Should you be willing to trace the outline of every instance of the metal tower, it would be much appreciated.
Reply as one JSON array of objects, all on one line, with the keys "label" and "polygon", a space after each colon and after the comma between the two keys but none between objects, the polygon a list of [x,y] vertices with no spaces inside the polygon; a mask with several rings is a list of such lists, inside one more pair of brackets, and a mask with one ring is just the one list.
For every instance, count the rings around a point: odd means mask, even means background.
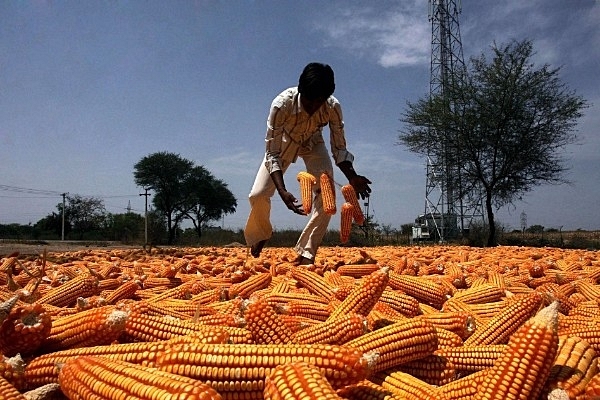
[{"label": "metal tower", "polygon": [[[473,217],[483,217],[481,200],[476,204],[467,204],[462,193],[462,186],[460,182],[460,163],[457,159],[457,149],[452,147],[456,141],[452,140],[449,132],[432,132],[433,137],[439,142],[437,154],[429,154],[427,158],[427,171],[425,213],[419,222],[428,226],[430,230],[430,236],[443,242],[450,238],[460,237],[468,227]],[[429,20],[432,26],[430,78],[430,97],[440,96],[444,99],[446,112],[462,114],[460,99],[455,97],[456,92],[451,89],[462,82],[465,77],[465,69],[458,17],[461,11],[460,0],[429,0]]]}]

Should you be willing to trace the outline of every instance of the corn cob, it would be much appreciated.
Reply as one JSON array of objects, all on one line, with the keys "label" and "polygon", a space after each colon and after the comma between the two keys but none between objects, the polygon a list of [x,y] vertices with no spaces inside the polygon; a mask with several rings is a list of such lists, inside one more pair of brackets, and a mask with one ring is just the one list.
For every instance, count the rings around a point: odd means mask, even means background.
[{"label": "corn cob", "polygon": [[264,390],[264,379],[276,366],[297,362],[309,362],[319,368],[334,388],[339,388],[359,381],[366,378],[377,358],[376,354],[366,354],[349,346],[320,345],[316,344],[252,345],[236,345],[184,344],[170,347],[158,355],[157,365],[159,369],[189,377],[208,383],[220,393],[231,392],[252,392]]},{"label": "corn cob", "polygon": [[423,319],[429,321],[435,326],[458,334],[462,339],[466,339],[468,337],[474,332],[476,325],[475,321],[470,314],[463,312],[435,312],[435,313],[420,315],[415,317],[415,319]]},{"label": "corn cob", "polygon": [[485,282],[484,284],[471,287],[462,291],[460,291],[453,296],[453,299],[457,299],[468,304],[473,304],[488,303],[502,300],[506,295],[506,291],[497,286],[495,286]]},{"label": "corn cob", "polygon": [[153,276],[149,276],[143,280],[143,289],[160,289],[164,290],[168,289],[172,289],[180,286],[184,282],[178,277],[165,277]]},{"label": "corn cob", "polygon": [[414,317],[420,313],[419,304],[418,300],[413,297],[398,291],[386,289],[382,294],[380,298],[380,301],[390,306],[401,314],[407,317]]},{"label": "corn cob", "polygon": [[[205,290],[199,293],[194,295],[189,299],[191,303],[198,304],[210,304],[214,303],[219,302],[227,297],[227,290],[220,288],[215,288],[213,289]],[[159,300],[163,300],[166,298],[162,298]]]},{"label": "corn cob", "polygon": [[598,328],[598,319],[595,319],[596,324],[574,326],[564,330],[560,331],[560,336],[575,336],[589,343],[592,347],[596,353],[600,354],[600,331]]},{"label": "corn cob", "polygon": [[397,368],[400,371],[406,373],[427,383],[434,386],[441,386],[455,380],[457,375],[457,368],[447,359],[437,355],[433,354],[424,358],[406,363]]},{"label": "corn cob", "polygon": [[337,395],[336,392],[318,368],[306,362],[298,362],[294,363],[279,365],[272,370],[265,380],[264,399],[269,400],[292,399],[306,399],[341,400],[342,398]]},{"label": "corn cob", "polygon": [[336,204],[335,189],[334,185],[333,180],[326,172],[322,172],[320,176],[320,189],[324,212],[329,215],[333,215],[337,212]]},{"label": "corn cob", "polygon": [[297,175],[297,179],[299,183],[302,202],[303,208],[305,214],[309,214],[312,210],[313,190],[314,185],[317,183],[316,178],[311,174],[305,171],[300,171]]},{"label": "corn cob", "polygon": [[301,284],[302,286],[307,288],[312,294],[319,296],[327,300],[334,297],[334,291],[321,275],[302,267],[295,267],[290,272],[291,277]]},{"label": "corn cob", "polygon": [[578,293],[580,293],[588,300],[592,300],[596,301],[600,300],[600,285],[594,283],[590,281],[584,280],[579,280],[574,283]]},{"label": "corn cob", "polygon": [[341,192],[346,202],[353,205],[353,220],[359,225],[363,225],[365,218],[360,206],[358,199],[357,194],[353,186],[349,184],[341,186]]},{"label": "corn cob", "polygon": [[49,335],[51,330],[52,322],[51,318],[42,305],[37,303],[20,306],[12,310],[3,323],[0,323],[0,353],[6,356],[13,356],[18,353],[22,355],[28,355],[34,353],[41,346],[43,342]]},{"label": "corn cob", "polygon": [[491,319],[484,325],[476,329],[472,335],[465,340],[465,346],[470,346],[486,344],[505,344],[513,333],[518,330],[520,326],[537,312],[542,303],[542,295],[536,292],[533,292],[528,295],[523,295],[507,306]]},{"label": "corn cob", "polygon": [[500,344],[497,345],[462,346],[440,349],[436,350],[434,354],[446,359],[454,365],[457,370],[470,372],[474,372],[486,369],[491,368],[499,357],[503,354],[506,349],[506,344]]},{"label": "corn cob", "polygon": [[340,218],[340,243],[346,243],[349,241],[352,229],[352,222],[355,212],[355,206],[347,202],[342,204]]},{"label": "corn cob", "polygon": [[437,337],[435,329],[429,322],[409,320],[410,321],[395,323],[374,331],[365,334],[346,343],[345,346],[353,347],[365,353],[373,351],[379,353],[379,359],[373,371],[380,371],[398,366],[411,361],[425,357],[433,353],[437,348]]},{"label": "corn cob", "polygon": [[256,299],[258,300],[248,301],[245,307],[244,316],[246,323],[246,328],[252,333],[255,343],[260,344],[278,344],[291,343],[292,333],[283,322],[273,308],[263,299]]},{"label": "corn cob", "polygon": [[[271,293],[267,294],[264,298],[268,303],[272,305],[283,304],[287,303],[291,301],[301,301],[309,303],[313,303],[319,305],[324,305],[328,304],[330,300],[333,296],[326,298],[316,295],[302,292],[298,291],[287,293]],[[311,271],[307,271],[307,272],[315,273]],[[294,270],[292,269],[290,272]]]},{"label": "corn cob", "polygon": [[25,368],[26,364],[20,354],[12,357],[7,357],[1,354],[0,355],[0,377],[5,379],[19,390],[24,389],[26,380],[24,376]]},{"label": "corn cob", "polygon": [[224,328],[220,327],[205,325],[187,320],[181,320],[167,317],[150,315],[145,313],[135,311],[131,311],[127,320],[124,331],[120,337],[121,341],[126,342],[146,341],[148,342],[166,340],[178,336],[191,334],[195,332],[204,333],[210,336],[214,336],[218,337],[223,334]]},{"label": "corn cob", "polygon": [[[163,290],[158,293],[154,294],[148,298],[148,302],[155,302],[167,299],[188,299],[192,298],[196,301],[195,296],[206,292],[209,288],[204,283],[197,279],[188,281],[182,283],[166,290]],[[139,291],[135,293],[140,296],[144,290]],[[174,278],[165,278],[168,279],[176,279]],[[220,291],[218,295],[222,295]]]},{"label": "corn cob", "polygon": [[336,391],[338,395],[345,399],[360,400],[403,400],[405,397],[396,396],[393,392],[378,385],[368,380],[364,380],[357,383],[358,384],[349,385]]},{"label": "corn cob", "polygon": [[228,339],[227,334],[217,332],[213,335],[199,332],[188,335],[178,336],[166,341],[129,343],[125,343],[78,348],[58,351],[41,355],[30,360],[24,368],[24,380],[27,384],[28,389],[36,388],[46,384],[58,382],[58,375],[61,364],[70,359],[82,356],[94,356],[123,361],[148,366],[155,366],[157,353],[164,351],[169,345],[188,343],[226,343]]},{"label": "corn cob", "polygon": [[86,297],[94,295],[98,293],[98,278],[90,273],[86,273],[79,275],[59,286],[50,290],[41,297],[37,303],[46,304],[62,307],[74,305],[78,297]]},{"label": "corn cob", "polygon": [[366,322],[363,316],[356,314],[343,315],[335,319],[324,322],[318,323],[292,334],[291,339],[292,343],[299,343],[308,344],[313,343],[341,345],[366,333]]},{"label": "corn cob", "polygon": [[275,306],[276,311],[279,313],[296,316],[300,316],[313,319],[319,321],[326,321],[330,315],[330,311],[328,306],[310,301],[294,300],[283,304],[279,304]]},{"label": "corn cob", "polygon": [[489,370],[488,368],[468,375],[441,386],[437,388],[437,392],[448,400],[472,400],[473,397],[477,392],[478,387],[486,380]]},{"label": "corn cob", "polygon": [[108,344],[116,340],[124,330],[128,315],[126,311],[118,310],[113,307],[109,306],[107,307],[90,309],[73,315],[57,318],[52,321],[52,325],[49,336],[43,341],[42,345],[43,351],[54,351],[71,348]]},{"label": "corn cob", "polygon": [[25,396],[21,393],[9,382],[0,375],[0,398],[4,400],[27,400]]},{"label": "corn cob", "polygon": [[348,276],[356,278],[360,278],[366,275],[368,275],[380,269],[382,266],[376,263],[370,263],[366,264],[350,264],[342,265],[337,268],[336,272],[343,276]]},{"label": "corn cob", "polygon": [[384,388],[399,396],[408,400],[446,400],[446,398],[437,391],[435,387],[407,373],[398,371],[387,373],[377,373],[371,380],[375,383],[380,385]]},{"label": "corn cob", "polygon": [[365,316],[367,316],[377,302],[388,283],[389,279],[389,267],[384,267],[379,270],[372,273],[363,279],[360,283],[350,294],[329,316],[327,320],[332,320],[344,315],[355,313]]},{"label": "corn cob", "polygon": [[598,369],[596,353],[588,343],[577,337],[560,337],[557,355],[555,359],[548,378],[546,382],[546,390],[551,391],[555,389],[560,389],[567,393],[569,398],[575,398],[584,394],[585,388],[591,378],[598,373]]},{"label": "corn cob", "polygon": [[133,398],[141,400],[151,400],[163,398],[210,399],[220,400],[221,396],[210,386],[196,380],[138,365],[116,360],[110,360],[98,357],[83,356],[66,361],[59,373],[59,381],[62,391],[70,398],[77,398],[93,400],[119,400],[127,398]]},{"label": "corn cob", "polygon": [[401,275],[393,271],[390,271],[389,286],[394,289],[399,290],[415,298],[419,301],[434,307],[440,309],[448,297],[448,294],[444,287],[425,278],[406,275]]},{"label": "corn cob", "polygon": [[589,381],[586,387],[585,392],[585,399],[588,400],[597,400],[600,396],[600,373],[598,373],[592,377]]},{"label": "corn cob", "polygon": [[532,318],[523,324],[511,337],[505,352],[496,362],[489,372],[488,377],[480,386],[473,400],[512,398],[517,399],[537,399],[541,392],[548,376],[555,356],[557,352],[559,339],[557,333],[557,324],[558,304],[555,302],[540,311]]},{"label": "corn cob", "polygon": [[458,347],[462,346],[464,343],[461,337],[454,333],[455,332],[448,331],[442,328],[434,327],[438,341],[438,349]]},{"label": "corn cob", "polygon": [[228,298],[232,299],[236,297],[240,297],[244,299],[248,299],[252,293],[261,289],[267,288],[271,282],[272,276],[270,273],[260,273],[255,275],[254,275],[244,281],[230,286],[228,290]]},{"label": "corn cob", "polygon": [[131,280],[128,281],[124,282],[117,288],[111,292],[111,293],[104,297],[108,305],[109,304],[116,304],[119,300],[126,299],[130,299],[136,292],[139,288],[138,282]]}]

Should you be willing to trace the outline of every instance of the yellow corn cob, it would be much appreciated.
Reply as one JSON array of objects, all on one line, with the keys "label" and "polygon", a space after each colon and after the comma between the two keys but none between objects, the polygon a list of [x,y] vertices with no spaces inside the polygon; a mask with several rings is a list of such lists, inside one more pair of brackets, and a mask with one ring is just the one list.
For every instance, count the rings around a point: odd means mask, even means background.
[{"label": "yellow corn cob", "polygon": [[346,202],[347,202],[354,206],[353,211],[353,220],[359,225],[363,225],[365,218],[360,206],[358,199],[357,194],[353,186],[349,184],[347,184],[341,187],[341,192]]},{"label": "yellow corn cob", "polygon": [[143,282],[143,289],[172,289],[180,286],[183,282],[181,278],[175,277],[170,277],[148,276]]},{"label": "yellow corn cob", "polygon": [[182,320],[169,317],[159,316],[152,315],[137,311],[131,311],[127,320],[123,334],[121,336],[121,340],[125,342],[148,341],[150,342],[170,339],[177,336],[188,335],[195,332],[204,333],[210,336],[217,336],[224,335],[225,327],[212,326],[199,323],[195,323],[189,320]]},{"label": "yellow corn cob", "polygon": [[0,399],[7,400],[27,400],[27,398],[21,393],[9,382],[0,375]]},{"label": "yellow corn cob", "polygon": [[49,336],[43,341],[42,348],[46,351],[54,351],[78,347],[84,347],[108,344],[116,340],[125,329],[125,325],[127,321],[128,315],[127,311],[118,310],[110,306],[82,311],[73,315],[57,318],[52,321],[52,326]]},{"label": "yellow corn cob", "polygon": [[208,383],[220,393],[233,392],[243,393],[263,390],[265,377],[277,366],[296,362],[308,362],[319,368],[333,387],[338,388],[355,383],[367,377],[377,359],[377,354],[366,354],[354,348],[346,346],[307,344],[261,345],[257,344],[245,345],[216,345],[182,344],[184,345],[171,346],[158,355],[157,366],[162,370],[190,377]]},{"label": "yellow corn cob", "polygon": [[293,300],[283,304],[278,304],[275,308],[278,313],[309,318],[319,321],[326,321],[330,315],[329,307],[326,305],[310,301],[297,300]]},{"label": "yellow corn cob", "polygon": [[291,268],[290,273],[291,277],[301,284],[301,285],[309,290],[314,295],[324,298],[326,301],[334,297],[334,291],[321,275],[302,267]]},{"label": "yellow corn cob", "polygon": [[598,369],[596,353],[589,343],[577,337],[560,337],[558,351],[549,376],[546,382],[546,390],[551,391],[555,389],[560,389],[567,393],[568,397],[573,399],[584,394],[585,388],[591,378],[598,373]]},{"label": "yellow corn cob", "polygon": [[447,359],[434,354],[432,354],[424,358],[406,363],[397,368],[398,370],[408,374],[425,382],[431,385],[440,386],[451,382],[456,379],[457,373],[456,367]]},{"label": "yellow corn cob", "polygon": [[98,357],[83,356],[66,361],[60,371],[59,378],[61,389],[69,398],[116,400],[131,398],[142,400],[152,400],[162,398],[210,399],[218,399],[222,398],[212,387],[196,380],[147,367],[116,360],[110,360]]},{"label": "yellow corn cob", "polygon": [[59,286],[50,290],[41,297],[37,303],[46,304],[62,307],[74,305],[78,297],[88,297],[98,293],[98,278],[89,273],[85,273],[80,275],[79,275]]},{"label": "yellow corn cob", "polygon": [[476,327],[475,321],[470,314],[463,312],[435,312],[435,313],[420,315],[415,317],[415,319],[423,319],[429,321],[435,326],[456,333],[463,339],[465,339],[473,333]]},{"label": "yellow corn cob", "polygon": [[435,387],[407,373],[399,371],[395,371],[388,373],[377,373],[371,380],[375,383],[380,385],[384,388],[401,397],[410,400],[447,400],[444,396],[437,391]]},{"label": "yellow corn cob", "polygon": [[488,368],[484,370],[478,371],[441,386],[437,388],[437,392],[448,400],[471,400],[476,393],[479,386],[486,380],[489,370]]},{"label": "yellow corn cob", "polygon": [[436,350],[434,354],[446,359],[454,365],[457,370],[470,372],[474,372],[486,369],[491,368],[499,357],[503,354],[506,349],[506,344],[500,344],[498,345],[461,346],[440,349]]},{"label": "yellow corn cob", "polygon": [[350,203],[346,202],[342,205],[341,211],[340,222],[340,243],[346,243],[349,241],[352,229],[352,223],[354,212],[355,206]]},{"label": "yellow corn cob", "polygon": [[[198,304],[209,304],[218,302],[222,300],[226,297],[226,289],[218,288],[211,289],[205,290],[199,293],[194,295],[189,299],[191,303]],[[165,300],[163,298],[159,300]]]},{"label": "yellow corn cob", "polygon": [[586,280],[580,280],[573,283],[577,290],[577,292],[582,294],[587,300],[592,300],[596,301],[600,299],[600,285],[591,282]]},{"label": "yellow corn cob", "polygon": [[228,298],[232,299],[236,297],[240,297],[244,299],[248,299],[253,292],[263,289],[268,287],[271,281],[272,277],[271,273],[260,273],[250,277],[244,281],[230,286],[228,290]]},{"label": "yellow corn cob", "polygon": [[394,289],[399,290],[415,298],[419,301],[440,309],[448,297],[447,290],[439,284],[431,281],[422,277],[403,275],[390,271],[389,286]]},{"label": "yellow corn cob", "polygon": [[316,178],[311,174],[305,171],[300,171],[297,175],[297,179],[299,183],[301,196],[303,207],[305,214],[309,214],[312,210],[313,190],[314,185],[317,183]]},{"label": "yellow corn cob", "polygon": [[505,399],[509,398],[518,399],[537,399],[550,372],[554,358],[557,352],[559,339],[557,333],[557,326],[558,304],[555,302],[543,309],[532,318],[523,324],[511,337],[504,353],[496,362],[489,372],[488,377],[480,386],[473,400]]},{"label": "yellow corn cob", "polygon": [[502,309],[499,313],[488,321],[485,325],[476,328],[473,334],[464,341],[465,346],[470,346],[486,344],[505,344],[513,333],[526,321],[534,315],[539,309],[542,303],[542,295],[536,292],[532,292],[527,295],[522,295],[511,304]]},{"label": "yellow corn cob", "polygon": [[338,395],[345,399],[362,400],[404,400],[405,397],[396,396],[393,392],[378,385],[368,380],[364,380],[356,384],[349,385],[337,391]]},{"label": "yellow corn cob", "polygon": [[[314,303],[318,305],[324,305],[328,304],[330,300],[333,296],[326,298],[320,296],[302,292],[296,291],[295,292],[285,293],[273,293],[267,294],[264,298],[269,304],[274,305],[287,303],[291,301],[300,301],[310,303]],[[312,271],[306,271],[313,273]],[[293,268],[290,272],[294,270]]]},{"label": "yellow corn cob", "polygon": [[293,334],[291,339],[293,343],[301,343],[306,344],[313,343],[341,345],[366,333],[366,322],[364,317],[358,314],[347,314],[334,319],[312,325]]},{"label": "yellow corn cob", "polygon": [[345,346],[354,347],[365,353],[374,351],[379,354],[379,359],[373,371],[381,371],[398,366],[411,361],[425,357],[433,353],[437,348],[437,337],[435,329],[428,321],[419,321],[409,320],[405,322],[395,323],[363,335],[346,343]]},{"label": "yellow corn cob", "polygon": [[344,315],[355,313],[365,316],[367,316],[377,302],[388,283],[389,279],[389,267],[384,267],[366,276],[359,284],[348,296],[329,316],[327,320],[332,320]]},{"label": "yellow corn cob", "polygon": [[499,287],[485,282],[484,284],[473,286],[467,289],[457,292],[453,297],[453,299],[457,299],[469,304],[488,303],[501,300],[506,296],[506,292]]},{"label": "yellow corn cob", "polygon": [[336,272],[343,276],[347,276],[357,278],[367,275],[380,269],[382,266],[376,263],[370,263],[366,264],[350,264],[342,265],[337,268]]},{"label": "yellow corn cob", "polygon": [[454,333],[441,328],[434,327],[438,341],[438,349],[450,348],[455,347],[459,347],[463,345],[463,341],[461,337]]},{"label": "yellow corn cob", "polygon": [[211,335],[199,332],[175,337],[166,341],[148,342],[126,343],[96,346],[62,350],[37,356],[28,362],[24,370],[24,379],[29,390],[46,384],[58,382],[58,375],[61,364],[70,359],[82,356],[94,356],[123,361],[148,366],[154,366],[158,352],[164,351],[169,345],[188,343],[225,343],[229,340],[226,334],[218,333]]},{"label": "yellow corn cob", "polygon": [[107,304],[116,304],[119,300],[126,299],[130,299],[140,288],[137,282],[132,280],[124,282],[117,288],[111,292],[111,293],[104,297]]},{"label": "yellow corn cob", "polygon": [[595,320],[596,324],[584,325],[579,325],[571,327],[561,331],[560,334],[562,336],[575,336],[580,338],[584,340],[590,344],[596,353],[600,354],[600,329],[598,329],[598,323],[599,319],[597,317]]},{"label": "yellow corn cob", "polygon": [[42,305],[37,303],[20,306],[12,310],[3,323],[0,323],[0,353],[9,357],[16,355],[16,354],[27,355],[34,353],[40,347],[44,341],[50,334],[52,321],[50,316]]},{"label": "yellow corn cob", "polygon": [[327,173],[323,172],[320,176],[320,185],[321,197],[323,205],[324,212],[329,215],[333,215],[336,213],[337,209],[336,205],[335,188],[333,180]]},{"label": "yellow corn cob", "polygon": [[414,317],[420,313],[419,304],[418,300],[413,297],[401,292],[387,289],[381,294],[380,301],[388,305],[401,314],[407,317]]},{"label": "yellow corn cob", "polygon": [[585,399],[588,400],[595,400],[599,398],[600,396],[600,373],[598,373],[591,378],[586,387],[585,392]]},{"label": "yellow corn cob", "polygon": [[246,322],[246,329],[252,332],[255,343],[260,344],[278,344],[291,343],[292,333],[283,322],[273,308],[263,299],[255,299],[247,302],[244,313],[244,318]]},{"label": "yellow corn cob", "polygon": [[304,399],[341,400],[342,398],[338,396],[333,388],[318,368],[306,362],[298,362],[294,363],[279,365],[272,370],[265,380],[264,399],[269,400],[292,399]]}]

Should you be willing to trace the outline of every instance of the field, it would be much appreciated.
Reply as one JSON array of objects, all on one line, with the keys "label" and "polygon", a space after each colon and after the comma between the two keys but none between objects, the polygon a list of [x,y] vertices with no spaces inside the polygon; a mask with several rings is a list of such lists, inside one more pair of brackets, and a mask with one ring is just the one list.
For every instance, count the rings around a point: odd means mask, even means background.
[{"label": "field", "polygon": [[505,246],[491,248],[440,246],[322,247],[312,267],[294,266],[295,253],[289,247],[266,247],[260,258],[252,258],[245,247],[171,247],[144,249],[112,243],[13,243],[0,244],[0,399],[44,388],[54,399],[131,398],[295,399],[303,392],[315,398],[448,399],[510,398],[508,393],[520,393],[521,399],[593,399],[600,395],[600,377],[597,354],[600,350],[600,253],[592,250]]}]

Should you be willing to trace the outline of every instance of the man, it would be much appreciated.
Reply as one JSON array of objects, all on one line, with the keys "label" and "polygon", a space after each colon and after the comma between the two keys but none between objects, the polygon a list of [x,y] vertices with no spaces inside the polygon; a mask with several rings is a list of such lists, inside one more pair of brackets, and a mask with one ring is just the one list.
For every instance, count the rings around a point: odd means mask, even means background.
[{"label": "man", "polygon": [[297,265],[307,265],[313,263],[319,246],[326,232],[331,216],[324,212],[320,193],[319,178],[322,172],[326,172],[333,178],[333,167],[322,135],[323,127],[329,124],[331,153],[336,164],[362,199],[368,197],[371,190],[369,186],[370,180],[356,173],[353,167],[354,156],[346,149],[343,118],[340,103],[333,95],[335,88],[333,69],[328,65],[317,63],[309,63],[300,75],[298,86],[289,88],[280,93],[272,102],[267,122],[266,143],[266,152],[257,174],[249,196],[251,210],[244,231],[246,243],[251,246],[251,255],[258,258],[263,247],[272,234],[272,226],[270,220],[271,198],[276,190],[288,209],[297,214],[306,215],[300,203],[286,187],[283,176],[290,164],[295,162],[299,156],[303,159],[307,171],[317,178],[312,214],[295,247],[298,254]]}]

